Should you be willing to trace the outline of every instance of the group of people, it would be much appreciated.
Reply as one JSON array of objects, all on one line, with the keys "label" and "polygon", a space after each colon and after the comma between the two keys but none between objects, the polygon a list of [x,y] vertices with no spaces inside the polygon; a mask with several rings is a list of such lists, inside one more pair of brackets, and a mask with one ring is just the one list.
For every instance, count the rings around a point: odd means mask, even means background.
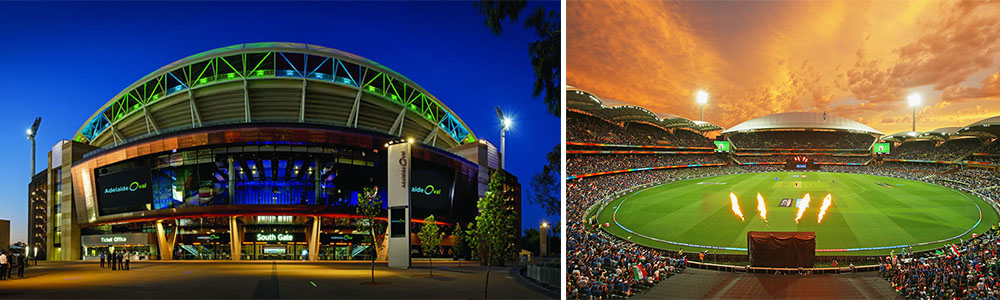
[{"label": "group of people", "polygon": [[983,141],[977,138],[962,138],[960,139],[952,139],[944,142],[939,145],[935,141],[927,140],[923,140],[904,142],[892,150],[888,158],[927,160],[938,160],[949,161],[954,160],[968,153],[978,147],[983,145]]},{"label": "group of people", "polygon": [[764,131],[760,132],[735,132],[729,135],[729,139],[733,142],[733,145],[742,148],[783,148],[806,149],[866,149],[874,143],[875,137],[868,134],[859,133],[843,132],[809,131]]},{"label": "group of people", "polygon": [[844,156],[822,155],[738,155],[733,157],[741,163],[752,162],[779,162],[783,163],[790,159],[795,157],[804,156],[816,162],[833,163],[865,163],[872,158],[869,156]]},{"label": "group of people", "polygon": [[725,163],[725,160],[713,154],[579,154],[570,156],[567,158],[567,174],[572,175],[637,168],[697,164]]},{"label": "group of people", "polygon": [[586,213],[589,208],[604,201],[608,201],[621,193],[652,184],[701,177],[745,173],[741,168],[732,166],[719,166],[715,167],[696,167],[677,169],[640,171],[582,178],[567,182],[567,264],[568,270],[567,287],[568,299],[603,299],[619,297],[628,297],[682,271],[688,263],[684,256],[641,246],[611,235],[599,229],[603,225],[597,222],[595,218],[587,218]]},{"label": "group of people", "polygon": [[131,254],[127,252],[110,252],[106,253],[101,251],[100,258],[100,267],[105,268],[106,261],[110,270],[130,270],[130,260]]},{"label": "group of people", "polygon": [[903,296],[908,299],[1000,299],[1000,265],[997,260],[1000,249],[1000,241],[996,227],[968,241],[962,242],[951,247],[942,255],[915,258],[891,255],[883,259],[879,266],[880,274]]},{"label": "group of people", "polygon": [[13,278],[13,270],[17,268],[17,274],[18,278],[24,278],[24,269],[27,263],[27,260],[24,255],[16,255],[12,252],[8,251],[0,251],[0,280],[6,280],[9,278]]},{"label": "group of people", "polygon": [[597,117],[568,111],[567,120],[567,141],[628,145],[641,145],[714,147],[712,141],[693,131],[686,129],[676,129],[669,131],[659,127],[641,123],[626,122],[619,125]]}]

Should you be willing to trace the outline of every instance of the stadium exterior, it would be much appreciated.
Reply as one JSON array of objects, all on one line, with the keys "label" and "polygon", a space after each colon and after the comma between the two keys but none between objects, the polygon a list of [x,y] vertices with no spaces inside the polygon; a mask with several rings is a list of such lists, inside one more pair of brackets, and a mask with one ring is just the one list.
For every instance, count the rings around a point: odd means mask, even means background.
[{"label": "stadium exterior", "polygon": [[[455,113],[413,81],[371,60],[335,49],[299,43],[250,43],[215,49],[178,60],[136,81],[101,107],[81,127],[72,140],[60,141],[49,154],[49,196],[45,252],[50,260],[95,259],[100,252],[128,250],[138,259],[309,259],[368,259],[370,254],[356,227],[355,205],[362,188],[377,186],[384,204],[387,192],[387,145],[402,140],[411,140],[410,218],[415,224],[432,213],[441,225],[472,222],[477,212],[476,202],[498,161],[495,147],[476,137]],[[519,188],[514,177],[508,175],[510,188]]]}]

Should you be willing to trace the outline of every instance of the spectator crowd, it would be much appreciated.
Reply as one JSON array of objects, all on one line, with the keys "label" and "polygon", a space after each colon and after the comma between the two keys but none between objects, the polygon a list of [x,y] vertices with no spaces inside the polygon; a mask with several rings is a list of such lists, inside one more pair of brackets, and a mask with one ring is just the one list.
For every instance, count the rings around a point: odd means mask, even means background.
[{"label": "spectator crowd", "polygon": [[679,128],[668,130],[655,126],[643,123],[627,122],[620,124],[615,124],[600,118],[574,112],[567,112],[566,126],[567,130],[567,141],[625,145],[649,145],[695,147],[714,147],[713,142],[700,134],[689,129]]}]

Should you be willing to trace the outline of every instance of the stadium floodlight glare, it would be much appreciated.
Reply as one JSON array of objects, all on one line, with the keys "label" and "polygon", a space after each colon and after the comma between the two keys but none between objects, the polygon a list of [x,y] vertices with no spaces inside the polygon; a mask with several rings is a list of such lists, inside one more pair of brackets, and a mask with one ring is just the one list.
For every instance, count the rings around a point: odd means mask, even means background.
[{"label": "stadium floodlight glare", "polygon": [[909,105],[912,109],[912,131],[916,132],[915,127],[915,115],[916,107],[920,105],[921,101],[921,96],[918,94],[912,94],[907,98],[908,100]]},{"label": "stadium floodlight glare", "polygon": [[702,90],[699,90],[696,94],[696,102],[699,103],[700,107],[700,119],[698,120],[704,121],[703,109],[705,104],[707,103],[709,97],[708,93]]}]

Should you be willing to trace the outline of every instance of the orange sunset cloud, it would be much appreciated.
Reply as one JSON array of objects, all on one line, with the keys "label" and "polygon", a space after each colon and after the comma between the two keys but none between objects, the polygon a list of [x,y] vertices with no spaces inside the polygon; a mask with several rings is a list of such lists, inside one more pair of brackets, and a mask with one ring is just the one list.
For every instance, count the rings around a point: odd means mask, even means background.
[{"label": "orange sunset cloud", "polygon": [[1000,113],[1000,1],[847,2],[807,1],[785,2],[757,2],[569,1],[566,10],[567,29],[567,84],[606,98],[641,106],[657,113],[669,113],[697,120],[698,106],[694,100],[696,90],[705,90],[712,96],[705,108],[705,120],[727,128],[755,117],[790,111],[824,111],[864,123],[887,134],[910,130],[910,109],[905,101],[908,94],[919,93],[924,100],[917,112],[917,131],[925,131],[941,127],[962,126]]}]

